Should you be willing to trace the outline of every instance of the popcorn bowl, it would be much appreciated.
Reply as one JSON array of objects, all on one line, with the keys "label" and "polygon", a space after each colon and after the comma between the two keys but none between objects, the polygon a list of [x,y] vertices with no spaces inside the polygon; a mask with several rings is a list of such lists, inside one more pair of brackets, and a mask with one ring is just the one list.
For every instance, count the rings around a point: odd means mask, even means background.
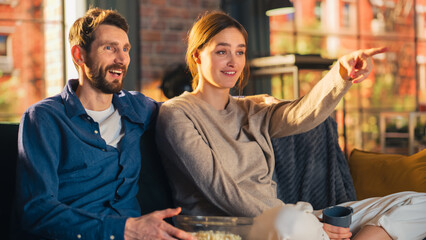
[{"label": "popcorn bowl", "polygon": [[253,218],[247,217],[235,217],[213,216],[196,216],[178,215],[173,217],[173,221],[176,227],[191,233],[196,236],[198,240],[243,240],[247,239],[251,228],[253,224]]}]

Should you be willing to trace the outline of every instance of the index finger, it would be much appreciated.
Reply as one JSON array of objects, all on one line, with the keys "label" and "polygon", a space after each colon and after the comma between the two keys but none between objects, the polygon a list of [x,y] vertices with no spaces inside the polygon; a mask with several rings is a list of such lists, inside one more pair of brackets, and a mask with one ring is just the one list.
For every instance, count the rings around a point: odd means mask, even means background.
[{"label": "index finger", "polygon": [[177,215],[181,212],[181,208],[179,207],[177,208],[171,208],[162,210],[158,210],[154,212],[153,213],[157,216],[162,219],[167,218],[169,218]]},{"label": "index finger", "polygon": [[386,47],[381,47],[379,48],[372,48],[364,50],[363,54],[364,53],[367,57],[370,57],[377,54],[386,52],[389,49]]}]

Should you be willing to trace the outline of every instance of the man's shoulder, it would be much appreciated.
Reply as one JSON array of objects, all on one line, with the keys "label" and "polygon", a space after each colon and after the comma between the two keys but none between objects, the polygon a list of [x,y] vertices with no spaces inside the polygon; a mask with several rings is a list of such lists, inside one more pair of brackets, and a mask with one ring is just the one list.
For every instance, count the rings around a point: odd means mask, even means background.
[{"label": "man's shoulder", "polygon": [[151,104],[155,105],[159,103],[157,102],[151,98],[146,96],[140,92],[136,91],[132,91],[122,90],[118,95],[119,98],[127,103],[138,105],[143,104]]},{"label": "man's shoulder", "polygon": [[60,95],[54,95],[56,96],[49,97],[42,100],[32,105],[28,108],[27,108],[26,112],[32,112],[37,111],[35,112],[46,111],[55,111],[62,110],[64,109],[64,105],[62,99]]},{"label": "man's shoulder", "polygon": [[150,122],[155,119],[158,113],[161,104],[139,92],[135,91],[130,91],[122,90],[120,93],[114,96],[113,103],[118,109],[122,116],[127,116],[131,121],[136,122],[143,123],[145,124]]},{"label": "man's shoulder", "polygon": [[57,123],[57,119],[62,119],[66,117],[65,109],[64,105],[60,96],[52,96],[54,97],[49,97],[42,100],[34,104],[27,108],[22,117],[21,122],[27,124],[25,125],[32,124],[39,124],[43,123],[45,125],[49,125],[52,121]]}]

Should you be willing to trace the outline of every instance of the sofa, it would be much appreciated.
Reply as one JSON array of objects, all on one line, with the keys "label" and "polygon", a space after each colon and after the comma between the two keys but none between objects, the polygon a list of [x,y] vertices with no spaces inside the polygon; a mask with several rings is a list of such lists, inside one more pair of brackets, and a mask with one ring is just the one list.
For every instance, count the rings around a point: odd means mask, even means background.
[{"label": "sofa", "polygon": [[[273,140],[274,151],[277,162],[276,170],[274,177],[278,184],[278,196],[285,202],[307,201],[314,203],[316,209],[336,204],[350,200],[361,199],[374,196],[380,196],[400,191],[412,190],[426,193],[426,150],[410,156],[375,153],[358,150],[353,150],[347,162],[338,146],[336,125],[333,118],[329,118],[317,127],[305,133]],[[141,176],[139,180],[140,189],[138,197],[143,214],[173,206],[170,188],[167,177],[163,169],[155,144],[153,131],[149,130],[144,135],[141,142],[142,158]],[[18,124],[0,123],[0,148],[2,155],[0,164],[1,168],[1,192],[5,197],[1,198],[0,207],[1,222],[0,230],[8,236],[15,183],[15,173],[16,169]]]},{"label": "sofa", "polygon": [[321,124],[308,132],[279,139],[272,139],[276,161],[275,174],[278,187],[278,197],[286,203],[295,203],[299,201],[306,201],[311,203],[315,209],[322,209],[329,206],[353,200],[360,200],[371,197],[383,196],[402,191],[409,191],[426,192],[426,149],[410,156],[391,154],[385,154],[354,149],[347,160],[340,148],[338,141],[337,125],[333,118],[329,117]]},{"label": "sofa", "polygon": [[1,182],[0,187],[0,191],[3,197],[0,198],[0,214],[1,218],[0,227],[0,232],[7,233],[2,236],[9,236],[9,233],[11,221],[11,209],[13,205],[13,197],[15,185],[16,160],[17,158],[17,150],[18,124],[0,123],[0,150],[1,154],[0,161],[0,180]]}]

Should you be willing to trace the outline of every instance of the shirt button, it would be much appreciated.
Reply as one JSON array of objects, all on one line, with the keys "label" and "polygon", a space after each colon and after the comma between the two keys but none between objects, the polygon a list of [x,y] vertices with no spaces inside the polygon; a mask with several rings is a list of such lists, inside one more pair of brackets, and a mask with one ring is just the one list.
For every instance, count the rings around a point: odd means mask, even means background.
[{"label": "shirt button", "polygon": [[114,198],[114,201],[118,202],[121,198],[122,197],[116,194]]},{"label": "shirt button", "polygon": [[93,131],[95,132],[93,133],[98,134],[98,131],[96,130]]},{"label": "shirt button", "polygon": [[81,239],[82,235],[81,237],[81,234],[77,234],[77,238],[80,239]]},{"label": "shirt button", "polygon": [[106,152],[106,149],[102,149],[102,151]]},{"label": "shirt button", "polygon": [[110,237],[111,240],[114,240],[115,238],[114,234],[113,236],[112,234]]},{"label": "shirt button", "polygon": [[88,117],[87,116],[87,120],[90,120],[92,118]]}]

